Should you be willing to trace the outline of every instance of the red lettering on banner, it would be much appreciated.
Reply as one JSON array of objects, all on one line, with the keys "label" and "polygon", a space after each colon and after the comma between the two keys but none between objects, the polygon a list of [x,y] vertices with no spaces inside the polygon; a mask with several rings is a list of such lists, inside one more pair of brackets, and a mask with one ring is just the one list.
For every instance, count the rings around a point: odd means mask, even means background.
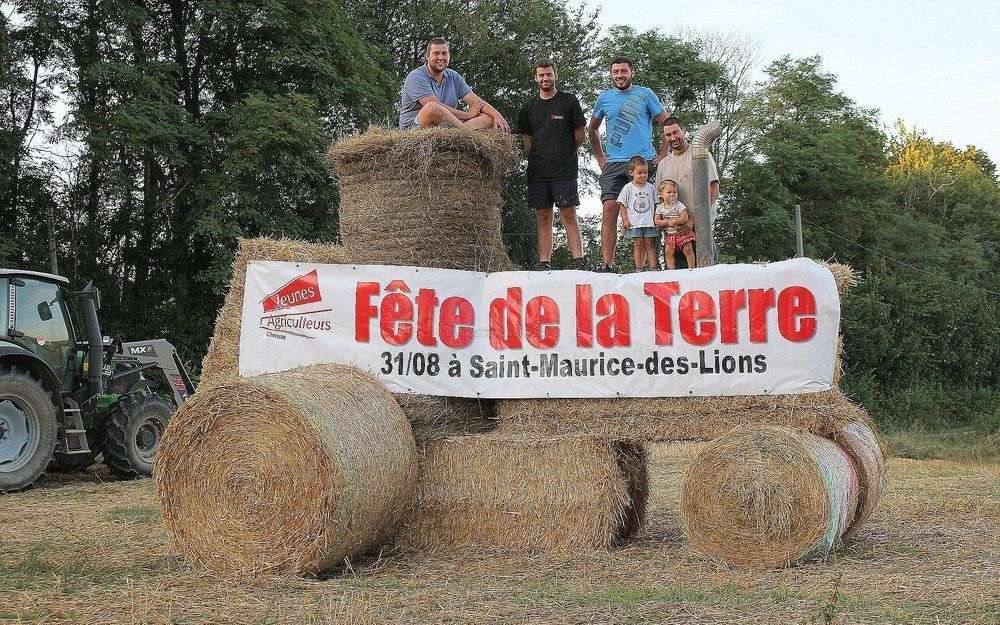
[{"label": "red lettering on banner", "polygon": [[809,340],[816,333],[817,323],[815,318],[816,310],[816,303],[815,298],[811,291],[803,286],[795,285],[783,289],[778,297],[778,326],[780,334],[789,341],[798,342]]},{"label": "red lettering on banner", "polygon": [[412,321],[413,317],[413,305],[409,298],[401,293],[391,293],[383,298],[380,307],[380,329],[383,340],[392,345],[403,345],[409,341],[413,333]]},{"label": "red lettering on banner", "polygon": [[775,295],[773,287],[768,289],[749,289],[749,313],[750,341],[754,343],[767,343],[767,311],[775,306]]},{"label": "red lettering on banner", "polygon": [[355,338],[356,342],[366,343],[370,342],[370,321],[378,315],[377,308],[371,304],[371,297],[379,293],[380,287],[379,282],[361,282],[356,284],[355,319]]},{"label": "red lettering on banner", "polygon": [[716,332],[715,313],[715,306],[713,298],[704,291],[695,290],[685,293],[680,299],[678,309],[680,332],[685,341],[693,345],[705,345],[713,340]]},{"label": "red lettering on banner", "polygon": [[560,316],[557,304],[552,298],[545,296],[539,296],[531,299],[527,304],[525,313],[526,337],[529,344],[536,348],[545,349],[555,347],[560,336],[559,321]]},{"label": "red lettering on banner", "polygon": [[744,289],[738,290],[722,290],[719,295],[720,339],[723,344],[734,344],[739,342],[739,334],[738,311],[746,307],[746,293]]},{"label": "red lettering on banner", "polygon": [[489,333],[491,346],[496,350],[509,349],[518,349],[522,348],[521,335],[521,313],[522,291],[521,287],[509,287],[507,291],[506,299],[496,298],[490,303],[490,329]]},{"label": "red lettering on banner", "polygon": [[592,286],[588,284],[576,284],[576,343],[578,347],[593,347],[593,324],[591,312],[592,298]]},{"label": "red lettering on banner", "polygon": [[[652,299],[654,342],[657,346],[675,345],[674,323],[683,342],[702,347],[719,338],[721,344],[740,344],[740,323],[748,323],[749,343],[768,342],[768,312],[775,308],[777,329],[783,339],[793,342],[804,342],[814,337],[818,330],[817,301],[813,292],[803,285],[788,286],[776,294],[776,288],[727,289],[718,291],[718,295],[699,290],[681,291],[679,281],[643,283],[644,294]],[[404,281],[393,279],[385,288],[380,302],[380,282],[357,282],[355,294],[355,340],[359,343],[371,342],[371,322],[377,319],[382,340],[391,345],[400,346],[408,343],[415,337],[420,346],[435,347],[440,342],[452,349],[466,348],[474,342],[476,310],[468,298],[453,296],[440,300],[434,288],[420,288],[412,299]],[[561,316],[557,300],[548,296],[535,296],[523,304],[523,287],[507,287],[505,297],[492,300],[489,309],[489,342],[495,350],[522,349],[526,344],[537,349],[550,349],[557,346],[561,335]],[[595,300],[591,284],[576,284],[576,347],[584,348],[601,347],[631,347],[630,303],[626,295],[608,292]]]},{"label": "red lettering on banner", "polygon": [[653,297],[655,345],[673,345],[672,323],[670,299],[679,292],[679,284],[675,282],[664,282],[660,283],[644,283],[644,293]]},{"label": "red lettering on banner", "polygon": [[433,326],[435,309],[438,302],[435,290],[422,288],[418,292],[416,299],[417,309],[417,340],[422,346],[437,346],[437,340],[434,335],[434,331]]},{"label": "red lettering on banner", "polygon": [[441,304],[439,331],[441,340],[447,347],[456,349],[468,347],[472,343],[474,336],[473,326],[474,322],[474,310],[471,302],[462,297],[455,296],[446,298]]},{"label": "red lettering on banner", "polygon": [[606,294],[598,299],[596,305],[596,315],[604,317],[597,323],[597,341],[603,347],[608,348],[617,346],[624,347],[630,346],[630,321],[628,301],[625,297],[619,294]]}]

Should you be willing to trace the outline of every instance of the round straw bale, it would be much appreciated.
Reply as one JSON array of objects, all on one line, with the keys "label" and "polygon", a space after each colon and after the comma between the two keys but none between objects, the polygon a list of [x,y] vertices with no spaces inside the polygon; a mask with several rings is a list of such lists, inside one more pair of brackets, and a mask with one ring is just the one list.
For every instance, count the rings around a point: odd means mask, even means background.
[{"label": "round straw bale", "polygon": [[382,385],[356,368],[337,365],[315,365],[284,372],[232,380],[198,391],[172,418],[158,453],[155,476],[163,518],[176,552],[215,570],[246,575],[266,573],[315,574],[391,540],[413,503],[417,472],[416,446],[408,423],[396,402]]},{"label": "round straw bale", "polygon": [[729,563],[758,568],[780,567],[814,557],[824,557],[836,546],[853,519],[857,504],[857,478],[851,458],[830,440],[783,427],[752,426],[739,428],[709,444],[697,457],[687,471],[682,490],[682,512],[684,531],[693,548],[705,554]]},{"label": "round straw bale", "polygon": [[844,533],[844,540],[849,539],[866,520],[870,517],[877,505],[885,486],[886,451],[876,426],[866,414],[851,422],[833,434],[833,439],[852,459],[857,470],[859,486],[857,509],[853,521]]},{"label": "round straw bale", "polygon": [[646,516],[648,492],[647,455],[642,445],[580,437],[532,439],[485,434],[427,441],[419,445],[420,473],[414,510],[399,535],[397,544],[404,548],[445,550],[476,545],[507,550],[577,550],[606,549],[624,543],[640,529]]},{"label": "round straw bale", "polygon": [[502,202],[498,182],[517,160],[511,136],[502,133],[478,132],[449,128],[430,128],[403,132],[374,127],[365,133],[336,142],[329,153],[340,191],[340,233],[345,245],[360,263],[404,265],[485,271],[512,269],[501,235]]}]

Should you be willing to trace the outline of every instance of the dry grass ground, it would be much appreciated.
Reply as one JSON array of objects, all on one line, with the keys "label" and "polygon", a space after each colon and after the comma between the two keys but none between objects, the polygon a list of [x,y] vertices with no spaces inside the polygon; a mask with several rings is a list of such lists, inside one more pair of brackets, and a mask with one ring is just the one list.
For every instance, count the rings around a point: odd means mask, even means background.
[{"label": "dry grass ground", "polygon": [[409,623],[1000,623],[1000,464],[904,460],[891,461],[888,491],[874,516],[853,542],[829,561],[779,571],[755,572],[725,569],[689,551],[681,535],[677,510],[680,479],[694,446],[653,446],[651,450],[652,498],[648,526],[630,546],[610,553],[510,555],[467,550],[460,554],[392,553],[358,563],[323,580],[267,579],[250,582],[220,579],[198,570],[170,554],[150,481],[110,482],[99,472],[78,476],[54,476],[32,491],[0,497],[0,623],[237,623],[242,624]]}]

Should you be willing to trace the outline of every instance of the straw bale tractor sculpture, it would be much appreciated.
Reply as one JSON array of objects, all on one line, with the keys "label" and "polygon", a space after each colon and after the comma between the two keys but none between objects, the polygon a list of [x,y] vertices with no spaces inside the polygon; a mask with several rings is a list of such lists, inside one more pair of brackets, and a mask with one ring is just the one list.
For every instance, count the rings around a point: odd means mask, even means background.
[{"label": "straw bale tractor sculpture", "polygon": [[[18,490],[31,485],[52,464],[66,470],[87,468],[103,453],[103,461],[118,477],[150,476],[153,460],[166,424],[175,410],[195,389],[172,345],[163,339],[125,343],[103,338],[98,320],[99,291],[90,283],[80,292],[69,291],[69,280],[58,275],[0,268],[0,491]],[[70,303],[78,301],[87,340],[82,340],[75,334]]]}]

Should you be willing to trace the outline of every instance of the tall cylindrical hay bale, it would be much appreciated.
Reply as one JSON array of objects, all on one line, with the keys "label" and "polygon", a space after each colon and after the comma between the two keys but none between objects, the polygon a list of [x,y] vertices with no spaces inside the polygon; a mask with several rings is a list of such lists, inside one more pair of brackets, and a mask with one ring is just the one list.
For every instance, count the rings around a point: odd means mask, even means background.
[{"label": "tall cylindrical hay bale", "polygon": [[392,396],[379,382],[355,368],[337,365],[315,365],[284,372],[232,380],[199,391],[171,420],[158,453],[155,475],[162,516],[175,551],[212,569],[246,575],[266,573],[315,574],[390,541],[413,504],[417,471],[416,447],[408,422]]},{"label": "tall cylindrical hay bale", "polygon": [[359,263],[404,265],[485,271],[507,270],[512,268],[501,237],[502,203],[499,187],[500,178],[515,164],[516,154],[511,137],[505,133],[477,132],[451,128],[430,128],[402,132],[374,127],[365,133],[336,142],[328,152],[340,189],[340,233],[345,245]]},{"label": "tall cylindrical hay bale", "polygon": [[754,426],[739,428],[709,444],[695,459],[685,475],[681,500],[684,531],[693,549],[726,562],[756,568],[775,568],[816,557],[826,557],[840,542],[853,521],[858,505],[858,479],[853,460],[843,449],[828,439],[783,427]]}]

